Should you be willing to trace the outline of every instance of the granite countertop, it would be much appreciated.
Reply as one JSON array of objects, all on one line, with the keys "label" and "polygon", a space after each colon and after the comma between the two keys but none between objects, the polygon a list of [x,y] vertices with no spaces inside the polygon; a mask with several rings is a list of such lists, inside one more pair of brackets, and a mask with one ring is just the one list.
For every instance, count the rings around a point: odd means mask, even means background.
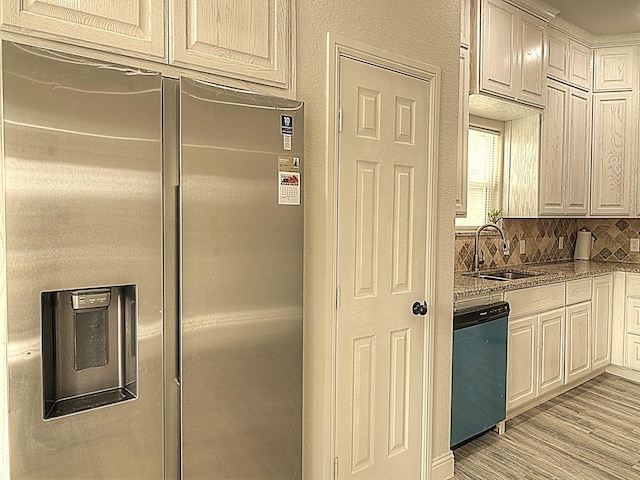
[{"label": "granite countertop", "polygon": [[[520,265],[516,267],[508,267],[507,270],[529,272],[542,274],[522,279],[501,281],[477,278],[465,275],[466,272],[456,272],[454,279],[454,300],[470,296],[536,286],[596,275],[605,274],[617,271],[640,273],[640,264],[634,263],[623,263],[588,261],[564,261],[545,263]],[[483,270],[482,273],[488,273],[493,270]]]}]

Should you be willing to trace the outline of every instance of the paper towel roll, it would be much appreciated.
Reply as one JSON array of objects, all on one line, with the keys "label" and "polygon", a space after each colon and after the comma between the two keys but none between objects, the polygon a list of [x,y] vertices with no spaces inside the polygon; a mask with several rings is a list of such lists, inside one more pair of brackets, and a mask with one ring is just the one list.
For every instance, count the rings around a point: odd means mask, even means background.
[{"label": "paper towel roll", "polygon": [[574,260],[590,260],[591,256],[591,252],[594,240],[591,234],[591,232],[585,229],[583,229],[577,232],[577,236],[576,245],[574,253]]}]

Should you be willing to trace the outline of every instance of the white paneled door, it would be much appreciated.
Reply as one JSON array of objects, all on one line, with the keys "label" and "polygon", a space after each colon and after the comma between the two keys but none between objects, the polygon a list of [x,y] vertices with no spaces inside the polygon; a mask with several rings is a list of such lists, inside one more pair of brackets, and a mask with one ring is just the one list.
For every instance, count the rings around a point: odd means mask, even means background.
[{"label": "white paneled door", "polygon": [[[336,454],[340,479],[419,479],[421,472],[424,326],[426,317],[418,310],[425,298],[426,238],[426,220],[431,209],[427,199],[429,110],[432,86],[428,82],[366,63],[342,57],[340,64],[340,106],[342,114],[339,155],[338,282],[340,292],[337,313]],[[416,315],[412,309],[417,301]]]}]

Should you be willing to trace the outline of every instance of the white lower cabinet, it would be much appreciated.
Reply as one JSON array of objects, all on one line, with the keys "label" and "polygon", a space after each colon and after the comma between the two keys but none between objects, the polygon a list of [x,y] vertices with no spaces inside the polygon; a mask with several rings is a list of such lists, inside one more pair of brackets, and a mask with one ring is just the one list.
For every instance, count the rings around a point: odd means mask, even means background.
[{"label": "white lower cabinet", "polygon": [[594,370],[606,366],[611,363],[611,340],[613,309],[613,275],[610,274],[593,278],[592,297],[591,305],[592,307],[592,369]]},{"label": "white lower cabinet", "polygon": [[508,353],[507,368],[508,372],[507,385],[507,411],[522,404],[526,403],[535,398],[537,394],[537,326],[538,318],[534,315],[509,322],[508,337]]},{"label": "white lower cabinet", "polygon": [[563,352],[565,283],[559,283],[505,292],[505,301],[509,302],[511,307],[509,324],[507,369],[508,373],[507,384],[507,413],[534,400],[542,393],[558,384],[562,385],[563,371],[562,350]]},{"label": "white lower cabinet", "polygon": [[560,308],[538,316],[539,348],[540,356],[539,360],[538,377],[538,396],[563,384],[564,377],[565,325],[565,308]]},{"label": "white lower cabinet", "polygon": [[626,332],[632,334],[640,335],[640,298],[627,297],[626,302],[626,312],[625,316]]},{"label": "white lower cabinet", "polygon": [[569,384],[591,372],[591,302],[584,302],[579,304],[570,306],[566,308],[566,349],[565,372],[565,384]]},{"label": "white lower cabinet", "polygon": [[627,273],[625,280],[626,286],[625,297],[624,330],[625,337],[624,346],[625,353],[624,358],[624,366],[634,370],[640,370],[640,274]]},{"label": "white lower cabinet", "polygon": [[[602,369],[610,363],[613,296],[613,276],[609,274],[559,283],[504,292],[504,298],[511,306],[509,323],[508,346],[507,415],[517,414],[536,404],[589,379],[595,370]],[[638,323],[638,334],[628,338],[628,361],[633,361],[640,369],[640,323]],[[640,291],[636,310],[640,322]]]},{"label": "white lower cabinet", "polygon": [[626,351],[625,366],[628,368],[636,370],[640,370],[640,335],[628,334],[626,336],[626,343],[625,347]]}]

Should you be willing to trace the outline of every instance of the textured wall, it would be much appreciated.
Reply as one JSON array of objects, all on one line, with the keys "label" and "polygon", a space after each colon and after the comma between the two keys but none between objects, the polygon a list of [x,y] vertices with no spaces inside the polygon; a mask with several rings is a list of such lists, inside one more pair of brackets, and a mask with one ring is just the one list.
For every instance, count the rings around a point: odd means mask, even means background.
[{"label": "textured wall", "polygon": [[297,97],[305,102],[305,229],[305,433],[305,480],[331,478],[331,451],[332,301],[331,282],[333,227],[333,184],[335,176],[327,161],[327,101],[327,33],[331,32],[366,44],[442,68],[438,170],[437,241],[437,267],[438,288],[436,305],[432,305],[435,325],[433,377],[436,386],[433,395],[435,408],[433,414],[435,434],[431,449],[434,459],[448,453],[449,421],[451,322],[453,290],[453,248],[457,135],[459,48],[459,2],[448,0],[352,0],[345,2],[330,0],[298,0],[297,8]]},{"label": "textured wall", "polygon": [[[0,188],[0,195],[1,200],[0,205],[0,479],[9,479],[8,416],[8,395],[7,340],[7,305],[6,264],[5,214],[4,188]],[[4,169],[0,167],[0,185],[4,185]]]},{"label": "textured wall", "polygon": [[[510,255],[502,256],[500,237],[496,235],[481,236],[481,247],[485,252],[486,263],[482,268],[498,268],[532,263],[567,260],[572,260],[576,242],[577,231],[584,227],[590,230],[595,238],[591,260],[640,263],[640,253],[630,252],[630,238],[640,238],[640,219],[608,219],[590,218],[588,219],[502,219],[502,226],[506,236],[510,243]],[[474,234],[457,234],[455,244],[455,271],[469,271],[473,262]],[[564,249],[558,249],[558,236],[564,236]],[[520,255],[520,242],[525,239],[525,254]]]}]

